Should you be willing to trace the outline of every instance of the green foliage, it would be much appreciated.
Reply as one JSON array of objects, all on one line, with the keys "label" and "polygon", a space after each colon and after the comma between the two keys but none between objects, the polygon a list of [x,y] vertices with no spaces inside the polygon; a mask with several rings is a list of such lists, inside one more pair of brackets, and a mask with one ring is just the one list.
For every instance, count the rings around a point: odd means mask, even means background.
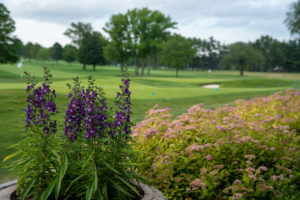
[{"label": "green foliage", "polygon": [[[92,77],[88,77],[88,86],[86,90],[75,77],[73,86],[68,85],[71,91],[70,96],[70,104],[66,113],[65,130],[65,137],[55,135],[57,125],[54,115],[58,112],[54,100],[56,96],[55,91],[50,89],[52,75],[48,69],[44,67],[44,74],[42,86],[38,87],[36,81],[26,72],[28,85],[26,91],[28,93],[26,113],[26,133],[23,140],[17,145],[18,151],[4,158],[3,162],[17,156],[17,160],[13,161],[9,168],[18,174],[17,194],[22,199],[35,199],[39,200],[54,199],[85,199],[90,200],[131,199],[140,195],[136,187],[136,181],[144,180],[133,170],[136,165],[134,161],[135,155],[131,148],[130,128],[132,124],[130,120],[130,106],[131,102],[129,89],[130,81],[125,74],[120,87],[121,91],[114,100],[115,107],[108,109],[103,90],[95,85],[95,81]],[[78,134],[75,139],[71,139],[69,133],[73,135],[72,129]],[[83,111],[74,112],[80,104]],[[74,101],[81,102],[75,106]],[[68,123],[74,119],[75,124]]]},{"label": "green foliage", "polygon": [[286,60],[285,49],[282,43],[268,35],[263,35],[265,36],[262,36],[254,42],[253,46],[257,49],[261,51],[263,54],[265,59],[265,63],[259,67],[262,69],[252,68],[256,66],[250,66],[249,70],[258,71],[272,71],[274,67],[279,67],[283,68],[284,64]]},{"label": "green foliage", "polygon": [[191,62],[194,55],[195,55],[196,51],[192,46],[192,45],[191,41],[177,34],[172,35],[167,41],[162,44],[162,52],[161,59],[162,63],[166,65],[167,66],[176,68],[176,77],[178,77],[178,70],[183,68]]},{"label": "green foliage", "polygon": [[22,47],[22,43],[19,39],[14,36],[12,36],[12,34],[15,30],[15,24],[14,20],[10,17],[10,13],[4,5],[3,3],[0,3],[0,25],[1,29],[0,36],[0,63],[14,63],[18,61],[19,59],[19,51]]},{"label": "green foliage", "polygon": [[224,57],[224,63],[227,65],[233,65],[237,67],[240,71],[240,75],[243,76],[243,71],[251,66],[259,66],[263,64],[264,62],[264,58],[261,52],[257,50],[250,44],[239,42],[238,42],[229,46],[229,51]]},{"label": "green foliage", "polygon": [[83,65],[89,64],[93,65],[93,69],[95,72],[95,66],[100,64],[104,64],[105,62],[103,54],[103,49],[104,43],[100,38],[101,34],[97,32],[93,32],[92,34],[88,34],[84,35],[83,40],[82,38],[82,43],[79,49],[78,55],[80,63],[85,64]]},{"label": "green foliage", "polygon": [[49,52],[50,51],[49,53],[51,58],[55,60],[57,63],[57,61],[62,59],[63,55],[63,50],[62,46],[58,43],[57,42],[50,48]]},{"label": "green foliage", "polygon": [[117,15],[112,15],[109,21],[105,24],[104,31],[109,34],[110,37],[108,43],[107,47],[105,47],[105,54],[108,59],[109,60],[113,60],[112,59],[120,63],[121,67],[121,73],[122,75],[123,71],[124,64],[128,59],[130,55],[130,51],[129,49],[130,45],[129,36],[130,32],[128,30],[129,22],[127,16],[123,14],[115,14]]},{"label": "green foliage", "polygon": [[[171,18],[156,10],[152,11],[147,8],[143,8],[141,9],[137,9],[129,10],[126,14],[129,20],[130,42],[130,49],[132,53],[131,55],[135,60],[136,69],[135,74],[136,76],[139,75],[137,61],[141,59],[141,61],[143,64],[148,56],[150,57],[150,65],[153,65],[153,60],[157,55],[161,42],[167,39],[170,34],[169,29],[175,28],[176,23],[171,20]],[[141,76],[145,75],[144,74],[144,68],[142,68]],[[150,75],[150,66],[148,69],[148,75]]]},{"label": "green foliage", "polygon": [[82,42],[83,39],[85,34],[91,34],[93,31],[91,24],[87,23],[86,24],[81,22],[76,23],[72,22],[71,25],[71,27],[67,29],[64,33],[64,35],[65,35],[71,39],[72,39],[72,43],[78,48],[81,46]]},{"label": "green foliage", "polygon": [[285,22],[288,28],[292,35],[293,34],[300,34],[300,1],[298,0],[297,1],[291,4],[290,9],[287,13],[287,18],[286,16]]},{"label": "green foliage", "polygon": [[22,53],[24,57],[29,59],[29,60],[33,59],[37,59],[37,55],[40,49],[41,47],[42,49],[42,46],[36,43],[37,44],[34,44],[30,42],[28,42],[23,48],[23,49]]},{"label": "green foliage", "polygon": [[70,64],[71,63],[75,61],[77,57],[78,51],[79,50],[75,49],[77,48],[71,45],[66,45],[63,50],[63,59]]},{"label": "green foliage", "polygon": [[50,56],[49,58],[49,49],[45,48],[41,47],[43,48],[40,48],[37,54],[36,58],[39,60],[44,61],[49,60]]},{"label": "green foliage", "polygon": [[[36,103],[32,103],[34,98],[38,95],[41,95],[37,91],[43,87],[43,93],[46,92],[46,88],[48,88],[50,92],[51,76],[50,71],[44,67],[44,85],[36,89],[36,82],[33,77],[31,77],[29,73],[25,73],[26,75],[28,85],[27,90],[28,94],[28,105],[32,105],[27,107],[27,113],[32,109],[34,113],[39,113],[39,116],[32,118],[30,123],[30,114],[27,114],[26,128],[26,132],[24,135],[24,139],[16,145],[18,150],[16,153],[12,154],[3,160],[4,162],[9,158],[17,156],[17,159],[10,164],[10,169],[18,174],[18,185],[17,194],[20,195],[21,199],[26,199],[29,197],[33,197],[36,199],[47,199],[55,185],[54,181],[56,174],[55,170],[59,167],[60,158],[57,152],[60,150],[59,141],[53,132],[48,133],[45,128],[46,126],[49,131],[55,130],[51,128],[53,122],[50,116],[51,111],[46,108],[42,107]],[[47,93],[47,95],[37,100],[41,105],[46,106],[46,103],[52,102],[56,93]],[[41,116],[47,116],[46,119],[39,117]]]},{"label": "green foliage", "polygon": [[212,37],[211,36],[208,40],[204,39],[197,38],[193,38],[191,39],[193,47],[197,50],[197,52],[193,58],[193,62],[191,63],[191,67],[194,68],[201,68],[202,70],[207,69],[224,69],[224,65],[221,60],[224,55],[227,51],[227,46],[223,44],[223,46],[220,41],[217,40]]},{"label": "green foliage", "polygon": [[157,106],[148,111],[146,118],[134,128],[133,137],[137,145],[135,149],[138,155],[139,169],[142,175],[149,179],[151,184],[155,185],[170,199],[264,199],[280,199],[284,197],[288,199],[296,199],[299,195],[299,188],[300,162],[299,158],[300,146],[299,124],[300,120],[300,92],[289,88],[285,93],[279,92],[267,97],[255,98],[249,101],[238,100],[233,104],[211,110],[204,109],[202,104],[192,106],[187,112],[173,119],[169,108],[159,110]]}]

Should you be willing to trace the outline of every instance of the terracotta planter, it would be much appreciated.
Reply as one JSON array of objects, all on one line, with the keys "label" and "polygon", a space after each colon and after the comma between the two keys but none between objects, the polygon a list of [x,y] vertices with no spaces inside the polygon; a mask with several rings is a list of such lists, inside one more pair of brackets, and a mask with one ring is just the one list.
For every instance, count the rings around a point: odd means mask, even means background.
[{"label": "terracotta planter", "polygon": [[[138,183],[140,184],[136,184],[143,190],[144,194],[144,198],[143,196],[142,200],[167,200],[167,199],[160,191],[155,188],[142,183]],[[4,184],[2,184],[0,186],[0,200],[10,200],[10,194],[16,190],[16,185],[17,181],[12,181]]]}]

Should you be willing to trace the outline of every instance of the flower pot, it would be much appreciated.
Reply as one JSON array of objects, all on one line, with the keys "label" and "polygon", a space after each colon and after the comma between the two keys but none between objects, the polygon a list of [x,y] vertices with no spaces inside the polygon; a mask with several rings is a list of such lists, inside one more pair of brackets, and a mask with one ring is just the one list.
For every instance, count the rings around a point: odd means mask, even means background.
[{"label": "flower pot", "polygon": [[[167,198],[158,190],[152,186],[152,187],[142,183],[137,183],[137,187],[138,185],[143,191],[144,195],[142,199],[140,200],[167,200]],[[17,180],[13,181],[3,184],[0,185],[0,200],[10,200],[10,197],[12,193],[16,190],[16,186]]]},{"label": "flower pot", "polygon": [[11,193],[13,193],[16,189],[16,185],[17,181],[15,181],[17,180],[6,183],[0,185],[0,200],[10,200]]},{"label": "flower pot", "polygon": [[143,190],[144,195],[142,199],[143,200],[167,200],[167,198],[158,190],[152,186],[153,187],[151,187],[147,185],[142,183],[138,183],[137,185]]}]

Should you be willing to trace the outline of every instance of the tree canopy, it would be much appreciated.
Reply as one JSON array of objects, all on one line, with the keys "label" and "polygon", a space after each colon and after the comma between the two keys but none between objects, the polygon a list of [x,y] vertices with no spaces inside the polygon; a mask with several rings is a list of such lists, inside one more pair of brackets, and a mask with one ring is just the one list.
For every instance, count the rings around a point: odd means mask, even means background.
[{"label": "tree canopy", "polygon": [[170,67],[174,67],[176,70],[176,77],[178,77],[178,69],[182,69],[190,63],[191,63],[192,59],[196,52],[196,51],[192,46],[192,42],[189,40],[177,34],[173,34],[167,41],[162,44],[162,49],[161,60],[163,64]]},{"label": "tree canopy", "polygon": [[20,56],[19,55],[19,50],[20,50],[22,46],[22,42],[16,37],[12,35],[15,30],[15,24],[14,20],[10,17],[10,13],[4,5],[4,4],[0,3],[0,63],[14,63],[18,61]]},{"label": "tree canopy", "polygon": [[50,48],[50,57],[53,59],[57,62],[57,61],[62,59],[63,57],[63,49],[61,45],[57,42]]},{"label": "tree canopy", "polygon": [[73,44],[77,47],[80,48],[82,41],[84,37],[84,35],[89,34],[91,34],[93,31],[93,29],[91,25],[92,24],[79,22],[76,23],[72,22],[71,25],[71,27],[67,29],[64,33],[64,35],[65,35],[71,39]]},{"label": "tree canopy", "polygon": [[264,62],[264,57],[262,53],[258,50],[255,49],[251,44],[247,43],[239,42],[237,42],[229,46],[229,51],[224,57],[224,62],[228,65],[233,65],[237,67],[240,71],[240,75],[243,76],[244,74],[244,70],[249,67],[255,65],[262,65]]},{"label": "tree canopy", "polygon": [[79,61],[84,65],[84,69],[87,64],[93,65],[93,69],[95,72],[95,69],[96,65],[100,64],[104,64],[105,62],[103,54],[103,48],[104,42],[100,40],[102,38],[100,33],[98,32],[94,32],[90,34],[85,34],[82,40],[82,43],[79,50]]},{"label": "tree canopy", "polygon": [[290,5],[290,9],[287,13],[287,18],[286,16],[285,22],[291,34],[295,34],[299,36],[300,34],[300,0],[297,0],[299,1],[293,3]]},{"label": "tree canopy", "polygon": [[104,31],[108,33],[110,37],[109,38],[107,47],[105,49],[105,55],[111,60],[113,59],[120,63],[121,67],[121,74],[123,74],[123,70],[124,64],[128,59],[131,53],[129,49],[130,47],[129,35],[130,33],[128,30],[129,22],[127,16],[124,14],[115,14],[117,15],[112,15],[109,21],[105,24]]},{"label": "tree canopy", "polygon": [[66,45],[63,49],[63,59],[70,64],[71,63],[75,61],[77,57],[78,51],[76,47],[71,45]]}]

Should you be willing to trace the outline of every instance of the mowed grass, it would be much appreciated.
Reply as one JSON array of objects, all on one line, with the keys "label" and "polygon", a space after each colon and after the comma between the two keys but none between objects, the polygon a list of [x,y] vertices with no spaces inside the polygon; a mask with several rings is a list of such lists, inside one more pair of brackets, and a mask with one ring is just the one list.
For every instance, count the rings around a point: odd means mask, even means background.
[{"label": "mowed grass", "polygon": [[[170,107],[175,116],[184,113],[190,106],[200,103],[204,103],[207,108],[214,108],[233,101],[237,99],[249,99],[258,96],[265,96],[278,91],[293,87],[300,90],[300,74],[278,73],[260,73],[246,72],[244,77],[240,77],[238,71],[213,71],[211,74],[206,71],[180,71],[179,78],[175,78],[175,71],[167,70],[151,70],[151,77],[133,77],[133,68],[129,68],[129,72],[131,76],[132,108],[133,112],[132,119],[135,122],[142,121],[147,110],[157,104],[161,107]],[[67,91],[66,83],[72,83],[72,78],[78,76],[84,85],[87,83],[87,76],[91,75],[96,79],[96,83],[103,88],[109,101],[110,105],[113,105],[113,100],[119,88],[121,81],[120,71],[119,67],[109,66],[101,66],[97,67],[95,73],[89,65],[87,70],[83,72],[81,64],[73,64],[70,66],[62,61],[57,65],[50,62],[45,64],[37,62],[25,62],[20,70],[14,65],[0,65],[0,182],[4,182],[16,177],[8,173],[7,169],[1,168],[4,165],[1,162],[5,156],[14,151],[10,146],[20,141],[24,132],[25,117],[26,95],[25,91],[26,85],[23,75],[24,71],[28,71],[40,81],[42,80],[42,66],[45,65],[50,68],[53,74],[53,87],[57,93],[56,103],[60,112],[56,117],[61,131],[57,134],[62,134],[64,118],[64,114],[68,104]],[[221,85],[217,92],[213,89],[206,89],[200,86],[210,83],[217,83]]]}]

